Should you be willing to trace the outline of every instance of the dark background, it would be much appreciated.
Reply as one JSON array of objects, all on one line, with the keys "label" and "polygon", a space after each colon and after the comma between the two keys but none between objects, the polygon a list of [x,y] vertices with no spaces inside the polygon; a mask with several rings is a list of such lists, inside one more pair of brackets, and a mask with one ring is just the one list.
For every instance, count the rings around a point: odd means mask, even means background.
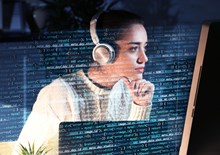
[{"label": "dark background", "polygon": [[[195,54],[198,43],[199,29],[203,21],[210,20],[220,19],[220,0],[130,0],[44,0],[31,0],[27,1],[15,0],[0,0],[0,41],[10,41],[23,39],[27,41],[27,38],[31,38],[40,32],[80,29],[88,27],[91,17],[100,9],[125,9],[137,13],[143,17],[147,26],[151,28],[152,33],[149,38],[153,40],[153,44],[149,50],[155,52],[162,52],[157,55],[150,56],[149,66],[152,66],[153,70],[159,71],[169,69],[176,69],[175,66],[181,65],[179,59],[177,60],[172,57],[172,52],[189,53]],[[19,133],[24,121],[26,120],[26,110],[28,113],[39,90],[45,83],[49,83],[52,77],[43,83],[40,83],[44,80],[35,80],[40,77],[42,67],[39,60],[42,58],[38,50],[34,46],[39,45],[34,42],[30,49],[25,49],[25,53],[21,50],[19,54],[10,55],[12,51],[8,52],[1,51],[0,56],[0,60],[11,65],[12,67],[9,72],[2,67],[2,73],[12,73],[9,75],[0,74],[3,82],[0,84],[3,96],[6,97],[5,92],[12,92],[7,100],[13,100],[13,103],[23,103],[22,98],[17,102],[17,96],[13,97],[13,93],[28,94],[27,101],[28,105],[22,105],[20,109],[15,104],[3,106],[0,119],[2,124],[7,123],[6,126],[1,134],[4,135],[3,140],[13,139],[14,140]],[[158,89],[155,95],[155,101],[158,100],[158,104],[152,112],[153,116],[158,119],[158,114],[153,112],[159,112],[167,110],[166,117],[161,117],[162,119],[170,117],[171,112],[160,105],[161,101],[170,98],[165,96],[167,92],[166,89],[171,82],[157,81],[153,83],[162,84],[160,92]],[[28,84],[38,88],[31,88],[29,92],[17,92],[21,88],[10,87],[14,82],[21,81],[35,82]],[[179,98],[177,105],[175,100],[169,108],[182,109],[187,107],[177,107],[182,105],[186,105],[188,88],[185,94],[181,96],[185,97],[181,103]],[[28,68],[27,74],[33,79],[22,79],[22,76],[17,76],[26,67]],[[189,62],[194,62],[194,55],[191,55],[189,61],[187,56],[182,57],[183,66]],[[174,116],[185,116],[185,111],[181,112],[174,111]],[[46,44],[58,43],[60,38],[58,38]],[[19,61],[23,59],[25,63],[32,66],[23,66]],[[168,55],[168,57],[156,58],[161,54]],[[182,126],[178,126],[178,129],[172,128],[175,132],[182,129]],[[22,46],[29,46],[30,42],[25,42]],[[178,98],[178,92],[173,92],[174,96]],[[20,115],[25,116],[23,119],[17,119]],[[12,82],[5,86],[4,83],[6,81]],[[190,83],[182,83],[190,87]],[[151,63],[156,61],[157,62],[155,66]],[[184,34],[183,40],[179,36]],[[167,40],[169,40],[169,44],[165,44]],[[195,29],[191,27],[189,25],[195,26]],[[168,29],[171,32],[164,32]],[[179,61],[176,65],[174,61]],[[165,76],[159,77],[155,76],[159,79]],[[180,120],[184,122],[184,117]],[[18,63],[22,66],[16,66]],[[26,96],[20,96],[25,99]],[[13,130],[16,126],[16,132]],[[187,25],[187,29],[183,25]],[[179,123],[183,126],[183,122]],[[176,140],[172,140],[173,144]],[[169,29],[174,27],[174,30]],[[20,114],[21,111],[24,115]],[[167,29],[163,29],[165,26]],[[171,62],[165,62],[169,60]],[[186,77],[192,77],[190,75]],[[167,108],[169,106],[163,106]],[[181,25],[180,27],[176,25]],[[32,76],[32,71],[34,71]],[[174,138],[175,136],[170,136]]]},{"label": "dark background", "polygon": [[1,40],[7,39],[9,37],[15,37],[27,35],[44,31],[75,29],[88,27],[91,17],[100,9],[104,10],[109,9],[126,9],[140,14],[145,20],[147,25],[165,25],[188,24],[199,24],[206,20],[220,19],[220,1],[218,0],[145,0],[82,0],[25,0],[0,0],[0,36]]}]

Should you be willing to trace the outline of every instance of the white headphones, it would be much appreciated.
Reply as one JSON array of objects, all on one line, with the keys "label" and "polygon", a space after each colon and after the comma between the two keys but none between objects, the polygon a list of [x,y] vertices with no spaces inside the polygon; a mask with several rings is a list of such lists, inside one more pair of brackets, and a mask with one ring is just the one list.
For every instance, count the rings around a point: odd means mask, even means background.
[{"label": "white headphones", "polygon": [[102,12],[100,12],[98,13],[92,17],[92,20],[90,22],[90,32],[91,38],[96,47],[93,48],[92,57],[93,55],[93,60],[97,62],[101,65],[106,65],[104,64],[112,63],[114,61],[115,57],[115,51],[111,45],[104,43],[99,43],[99,39],[97,34],[96,31],[96,27],[97,21],[99,17]]}]

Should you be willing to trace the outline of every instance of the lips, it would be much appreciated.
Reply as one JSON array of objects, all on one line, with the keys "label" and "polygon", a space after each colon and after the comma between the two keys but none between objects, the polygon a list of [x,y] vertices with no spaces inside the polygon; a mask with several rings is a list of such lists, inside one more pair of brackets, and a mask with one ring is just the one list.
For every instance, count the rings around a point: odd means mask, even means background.
[{"label": "lips", "polygon": [[139,73],[143,73],[144,71],[144,67],[139,67],[134,69]]}]

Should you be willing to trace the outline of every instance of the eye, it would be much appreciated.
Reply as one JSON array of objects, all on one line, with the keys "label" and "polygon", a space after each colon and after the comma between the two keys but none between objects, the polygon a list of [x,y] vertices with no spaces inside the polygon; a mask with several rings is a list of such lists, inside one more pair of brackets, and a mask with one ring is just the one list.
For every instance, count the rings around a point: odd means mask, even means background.
[{"label": "eye", "polygon": [[144,51],[147,52],[147,47],[149,46],[144,46]]},{"label": "eye", "polygon": [[128,51],[135,52],[138,50],[138,46],[134,46],[128,49],[130,50]]},{"label": "eye", "polygon": [[143,47],[143,48],[146,54],[147,51],[148,45],[148,44],[145,44]]}]

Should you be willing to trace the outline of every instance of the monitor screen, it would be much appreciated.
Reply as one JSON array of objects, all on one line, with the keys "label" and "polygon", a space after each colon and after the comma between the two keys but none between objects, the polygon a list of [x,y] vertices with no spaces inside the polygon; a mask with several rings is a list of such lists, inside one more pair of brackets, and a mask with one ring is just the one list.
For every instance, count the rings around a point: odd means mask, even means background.
[{"label": "monitor screen", "polygon": [[[85,69],[89,67],[90,60],[92,56],[92,51],[94,47],[89,30],[82,29],[71,31],[60,31],[46,32],[41,34],[36,38],[31,38],[24,40],[2,41],[0,44],[0,93],[0,124],[1,128],[0,139],[1,142],[15,142],[17,139],[32,110],[34,104],[41,89],[51,83],[53,80],[71,73],[77,72],[80,69]],[[194,67],[200,29],[200,25],[178,25],[174,26],[152,26],[147,28],[148,36],[148,42],[147,53],[148,61],[145,66],[143,78],[152,82],[155,87],[154,96],[152,102],[152,108],[149,121],[148,119],[144,128],[136,120],[138,132],[143,132],[149,138],[145,142],[149,149],[149,154],[167,153],[178,154],[180,145],[185,118],[189,94]],[[111,123],[115,126],[115,121]]]}]

